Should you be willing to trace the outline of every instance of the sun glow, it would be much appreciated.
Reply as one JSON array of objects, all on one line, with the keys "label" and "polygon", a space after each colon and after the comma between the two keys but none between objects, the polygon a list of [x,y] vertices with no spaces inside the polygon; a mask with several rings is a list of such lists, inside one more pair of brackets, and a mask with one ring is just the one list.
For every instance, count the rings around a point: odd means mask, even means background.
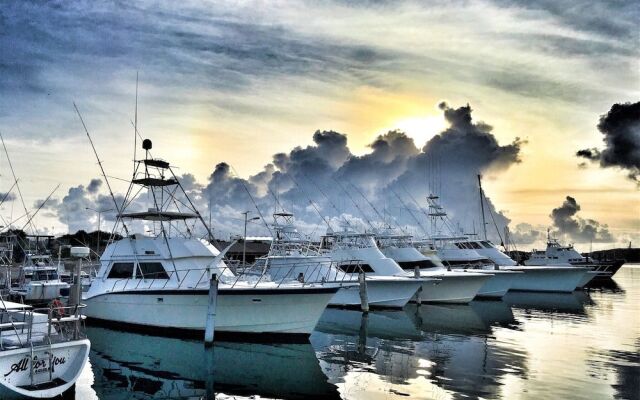
[{"label": "sun glow", "polygon": [[420,117],[413,117],[399,120],[394,123],[393,129],[398,129],[404,132],[415,141],[416,146],[421,147],[430,139],[437,134],[443,131],[446,127],[446,123],[442,116],[424,116]]}]

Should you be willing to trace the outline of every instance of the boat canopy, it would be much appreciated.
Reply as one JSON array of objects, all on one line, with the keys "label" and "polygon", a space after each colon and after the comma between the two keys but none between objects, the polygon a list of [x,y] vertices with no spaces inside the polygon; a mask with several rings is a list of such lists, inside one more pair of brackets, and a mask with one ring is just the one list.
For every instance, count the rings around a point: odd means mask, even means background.
[{"label": "boat canopy", "polygon": [[177,185],[178,181],[173,178],[165,179],[149,177],[137,179],[132,180],[133,183],[145,186],[150,186],[159,187]]}]

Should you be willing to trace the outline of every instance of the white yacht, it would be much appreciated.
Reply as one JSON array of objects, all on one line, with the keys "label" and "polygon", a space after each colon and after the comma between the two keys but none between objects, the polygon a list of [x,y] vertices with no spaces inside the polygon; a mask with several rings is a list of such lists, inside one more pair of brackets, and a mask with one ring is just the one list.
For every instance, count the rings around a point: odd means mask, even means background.
[{"label": "white yacht", "polygon": [[[226,250],[221,253],[207,241],[194,237],[195,221],[199,221],[211,237],[209,229],[180,184],[168,162],[146,156],[145,160],[137,161],[132,185],[140,185],[147,188],[154,207],[142,212],[119,210],[118,223],[128,232],[130,220],[143,221],[150,234],[128,233],[122,239],[109,244],[100,258],[101,267],[90,288],[84,295],[88,318],[117,325],[130,325],[137,328],[163,334],[178,332],[189,334],[200,334],[204,331],[209,301],[208,294],[212,278],[219,281],[215,321],[216,334],[234,332],[234,338],[246,334],[310,334],[330,300],[340,288],[340,284],[266,281],[262,275],[251,278],[234,274],[222,260]],[[148,151],[151,147],[151,142],[145,139],[142,146]],[[135,204],[134,199],[127,198],[123,204]]]},{"label": "white yacht", "polygon": [[[369,233],[358,233],[345,229],[339,232],[329,232],[322,237],[321,250],[330,256],[337,268],[348,274],[355,275],[360,271],[371,277],[393,277],[399,280],[417,280],[422,283],[415,289],[420,289],[420,299],[429,298],[431,302],[440,297],[432,296],[432,293],[440,293],[439,286],[443,280],[438,276],[420,275],[416,276],[415,271],[409,272],[404,270],[393,260],[382,253],[378,247],[373,234]],[[447,299],[455,301],[460,298],[457,293],[452,295],[448,295]],[[465,300],[467,295],[465,292]]]},{"label": "white yacht", "polygon": [[[274,213],[274,235],[269,254],[257,262],[268,271],[272,279],[279,280],[284,278],[293,279],[299,279],[305,282],[316,282],[351,283],[351,286],[345,286],[338,291],[331,300],[330,305],[352,307],[361,305],[360,290],[358,283],[358,276],[352,270],[356,265],[340,268],[341,263],[334,263],[329,255],[321,253],[319,248],[309,241],[303,238],[294,226],[292,213]],[[423,282],[419,280],[393,276],[377,276],[369,274],[365,274],[368,302],[371,307],[403,308],[421,286]]]},{"label": "white yacht", "polygon": [[[516,266],[517,262],[501,251],[491,242],[487,240],[479,240],[468,239],[454,242],[457,247],[461,248],[472,249],[488,259],[496,265],[505,266]],[[576,288],[582,288],[599,275],[597,271],[587,270],[583,275],[581,280],[577,284]],[[575,266],[569,263],[550,263],[548,264],[538,264],[545,266],[564,266],[568,267]],[[587,266],[585,265],[575,265],[576,266]],[[536,265],[535,263],[528,265]]]},{"label": "white yacht", "polygon": [[[429,207],[429,215],[432,221],[432,230],[438,233],[425,241],[430,242],[425,251],[436,250],[445,266],[471,268],[482,270],[497,271],[504,271],[521,272],[521,274],[513,275],[510,290],[556,292],[571,292],[587,279],[588,269],[579,267],[541,266],[516,266],[512,259],[506,266],[498,264],[477,252],[473,245],[467,245],[468,240],[466,236],[459,237],[453,236],[444,236],[440,233],[443,228],[451,230],[451,224],[444,209],[437,202],[438,197],[432,195],[428,197]],[[465,245],[455,245],[464,241]]]},{"label": "white yacht", "polygon": [[624,264],[624,260],[615,260],[607,262],[602,262],[583,256],[571,245],[565,246],[561,245],[557,239],[551,237],[548,231],[547,240],[547,246],[545,250],[539,250],[533,249],[529,259],[524,261],[524,265],[537,266],[546,266],[550,265],[563,266],[575,266],[586,267],[591,270],[592,279],[607,279],[612,277],[619,269]]},{"label": "white yacht", "polygon": [[24,304],[8,302],[0,299],[0,399],[27,398],[53,398],[72,388],[87,362],[91,344],[82,330],[82,307],[63,307],[36,309]]},{"label": "white yacht", "polygon": [[27,254],[24,263],[20,268],[19,275],[16,283],[12,285],[9,294],[10,298],[20,302],[39,304],[47,304],[52,300],[61,296],[61,290],[64,291],[70,288],[69,284],[61,280],[58,274],[58,268],[52,261],[51,256],[47,255]]},{"label": "white yacht", "polygon": [[447,269],[435,256],[435,251],[427,255],[419,252],[414,246],[410,235],[400,235],[388,229],[376,234],[376,241],[382,253],[395,261],[404,271],[411,272],[418,268],[421,276],[441,279],[440,283],[434,288],[430,288],[429,292],[424,291],[421,302],[468,303],[476,296],[493,297],[501,297],[509,290],[511,281],[510,273],[500,273],[494,274],[484,270],[474,271]]}]

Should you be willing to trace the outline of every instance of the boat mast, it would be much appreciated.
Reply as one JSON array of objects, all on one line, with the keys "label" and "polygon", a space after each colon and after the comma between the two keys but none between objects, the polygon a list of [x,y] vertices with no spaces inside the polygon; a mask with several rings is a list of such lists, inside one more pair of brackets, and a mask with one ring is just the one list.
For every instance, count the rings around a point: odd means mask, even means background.
[{"label": "boat mast", "polygon": [[487,234],[485,217],[484,208],[483,196],[481,182],[481,176],[479,173],[477,176],[479,187],[479,197],[481,209],[482,220],[482,224],[484,235],[485,242],[487,239]]}]

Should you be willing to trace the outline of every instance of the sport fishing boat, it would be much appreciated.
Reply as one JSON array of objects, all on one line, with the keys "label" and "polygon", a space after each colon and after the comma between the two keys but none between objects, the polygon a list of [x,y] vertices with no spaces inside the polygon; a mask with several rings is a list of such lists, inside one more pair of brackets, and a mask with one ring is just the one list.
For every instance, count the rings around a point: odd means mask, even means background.
[{"label": "sport fishing boat", "polygon": [[501,273],[493,274],[486,271],[448,270],[438,259],[435,263],[432,257],[428,257],[418,251],[412,243],[412,236],[398,234],[389,228],[376,234],[376,242],[382,253],[396,262],[403,270],[410,272],[418,270],[421,277],[428,277],[437,278],[442,281],[435,287],[423,293],[421,297],[422,302],[469,303],[475,296],[496,297],[501,297],[509,290],[511,281],[509,273]]},{"label": "sport fishing boat", "polygon": [[0,298],[0,399],[26,398],[52,398],[62,394],[73,386],[87,362],[90,349],[90,343],[83,331],[83,306],[78,306],[35,309],[28,305],[5,301]]},{"label": "sport fishing boat", "polygon": [[329,256],[339,270],[354,276],[360,271],[369,276],[376,277],[391,277],[403,281],[417,280],[420,284],[415,288],[419,290],[420,298],[431,296],[432,292],[437,290],[442,281],[440,277],[417,274],[414,271],[410,273],[404,270],[393,260],[382,253],[376,243],[374,233],[360,233],[349,230],[345,227],[342,231],[336,232],[329,231],[321,240],[321,250]]},{"label": "sport fishing boat", "polygon": [[[131,185],[127,193],[136,193],[133,184],[147,189],[153,206],[146,211],[128,211],[126,207],[143,200],[127,197],[119,208],[116,229],[121,226],[124,231],[123,239],[109,243],[102,255],[100,269],[90,288],[84,295],[89,319],[116,325],[125,325],[162,334],[200,334],[205,330],[211,282],[218,281],[215,327],[217,333],[236,333],[231,337],[238,337],[244,334],[282,334],[309,335],[331,299],[340,288],[340,284],[266,281],[265,277],[234,274],[222,259],[230,246],[221,252],[206,240],[195,237],[196,223],[201,222],[205,234],[212,237],[208,226],[196,209],[167,161],[148,157],[152,142],[145,140],[143,146],[147,153],[145,159],[137,161]],[[147,227],[149,234],[129,233],[138,221],[138,228]]]},{"label": "sport fishing boat", "polygon": [[53,263],[50,255],[42,254],[26,254],[24,262],[19,271],[19,275],[16,283],[12,285],[9,294],[9,298],[21,302],[35,304],[47,304],[52,300],[61,296],[61,290],[64,291],[70,288],[69,284],[61,280],[58,274],[58,267]]},{"label": "sport fishing boat", "polygon": [[[432,231],[436,234],[424,241],[420,249],[423,254],[428,251],[435,250],[445,266],[460,268],[494,271],[501,271],[522,272],[512,276],[511,290],[551,292],[572,292],[586,279],[589,271],[587,268],[570,266],[566,267],[560,266],[515,266],[513,260],[506,265],[500,265],[477,252],[474,246],[466,244],[468,238],[453,235],[447,236],[441,233],[444,228],[451,230],[451,222],[447,217],[447,212],[437,203],[438,196],[431,195],[427,198],[429,205],[429,216],[432,222]],[[424,243],[429,243],[425,247]]]},{"label": "sport fishing boat", "polygon": [[[267,270],[272,279],[277,281],[283,279],[298,279],[307,282],[329,282],[341,284],[351,284],[350,286],[344,285],[334,296],[330,301],[330,305],[352,307],[361,305],[360,291],[357,273],[353,273],[358,263],[340,268],[342,264],[333,262],[329,255],[321,253],[319,248],[308,240],[304,239],[295,227],[292,214],[283,212],[274,214],[274,235],[268,255],[258,260],[258,265]],[[378,276],[365,273],[367,296],[369,306],[376,307],[403,308],[421,286],[424,280],[409,279],[405,277],[387,276]]]},{"label": "sport fishing boat", "polygon": [[590,258],[582,256],[571,244],[567,246],[561,245],[557,239],[552,238],[548,230],[547,235],[547,245],[546,250],[539,250],[533,249],[529,259],[524,261],[524,265],[537,266],[557,265],[560,266],[576,266],[589,268],[595,274],[594,279],[611,279],[624,263],[624,260],[616,260],[608,262],[600,261]]}]

